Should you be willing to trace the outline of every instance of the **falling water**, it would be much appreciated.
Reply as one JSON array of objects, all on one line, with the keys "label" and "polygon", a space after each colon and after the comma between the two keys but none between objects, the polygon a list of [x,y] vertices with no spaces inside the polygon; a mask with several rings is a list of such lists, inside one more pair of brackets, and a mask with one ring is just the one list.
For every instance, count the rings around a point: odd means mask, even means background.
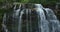
[{"label": "falling water", "polygon": [[[17,10],[16,8],[17,6],[15,4],[13,16],[15,18],[19,18],[18,23],[18,32],[22,32],[22,26],[21,28],[22,24],[21,26],[22,22],[22,15],[24,14],[24,10],[25,9],[21,10],[21,3],[18,8]],[[14,20],[15,20],[15,19],[14,18]],[[13,27],[12,26],[12,28],[13,28]],[[15,30],[15,32],[16,32],[16,31]]]},{"label": "falling water", "polygon": [[[26,28],[26,32],[33,32],[33,30],[34,30],[34,32],[60,32],[60,24],[55,14],[54,14],[54,12],[50,9],[49,8],[45,8],[41,4],[34,4],[35,7],[36,13],[39,14],[37,16],[38,17],[38,21],[37,21],[38,24],[37,27],[34,27],[34,25],[33,24],[36,24],[32,22],[36,22],[32,20],[32,17],[31,14],[32,14],[32,11],[33,9],[27,8],[25,7],[26,6],[25,4],[24,5],[21,5],[21,4],[18,6],[18,8],[17,8],[17,5],[14,6],[13,11],[11,14],[8,15],[5,13],[3,19],[2,27],[3,27],[4,32],[23,32],[24,31],[25,32],[24,29],[21,28]],[[23,25],[22,26],[23,18],[22,18],[23,14],[25,14],[24,18],[26,16],[25,21],[27,22],[25,23],[26,25],[25,25],[26,27],[22,27]],[[11,27],[11,30],[10,27],[8,28],[8,26],[6,24],[9,23],[10,20],[11,24],[12,27]],[[26,11],[26,14],[25,14],[25,11]],[[22,8],[22,6],[24,7]],[[9,16],[8,18],[7,16]],[[29,18],[31,18],[29,19]],[[11,19],[9,20],[9,19]],[[8,20],[6,21],[6,20]],[[6,23],[6,22],[8,22]],[[31,22],[29,23],[29,22]],[[29,27],[29,26],[31,26]],[[25,6],[24,5],[25,5]],[[46,13],[46,14],[45,14]],[[11,21],[12,21],[12,22]],[[8,24],[9,25],[9,24]],[[35,25],[36,26],[36,25]],[[38,27],[38,28],[37,27]],[[35,28],[35,29],[34,29]],[[36,28],[37,28],[37,29]],[[35,31],[36,30],[36,31]]]},{"label": "falling water", "polygon": [[3,17],[3,24],[6,24],[6,12]]},{"label": "falling water", "polygon": [[[13,18],[14,16],[17,17],[19,16],[19,13],[21,9],[21,5],[17,8],[19,9],[15,8],[18,6],[16,5],[15,5],[14,9]],[[16,9],[17,9],[17,10],[16,11]]]},{"label": "falling water", "polygon": [[[37,22],[39,22],[38,26],[39,24],[39,32],[45,32],[49,32],[48,22],[45,17],[43,9],[42,8],[44,7],[41,7],[41,4],[35,4],[36,8],[36,12],[38,13],[40,20]],[[41,31],[40,30],[41,28]]]},{"label": "falling water", "polygon": [[46,13],[48,17],[47,17],[49,21],[50,20],[57,20],[57,18],[54,13],[52,9],[46,8],[45,7]]},{"label": "falling water", "polygon": [[31,9],[29,9],[30,17],[30,32],[32,32],[32,25],[31,22],[32,24],[31,17]]},{"label": "falling water", "polygon": [[22,20],[22,15],[24,14],[24,10],[22,10],[20,14],[19,20],[18,24],[19,22],[18,27],[18,32],[21,32],[22,28],[21,30],[22,26],[21,28]]},{"label": "falling water", "polygon": [[2,28],[3,32],[8,32],[8,30],[6,26],[6,14],[5,12],[3,19],[2,27],[4,28]]},{"label": "falling water", "polygon": [[[58,31],[58,27],[59,29],[60,27],[59,20],[58,22],[57,18],[52,9],[46,8],[45,8],[47,20],[48,20],[50,24],[50,25],[49,29],[50,27],[50,32],[59,32],[60,29]],[[51,30],[51,28],[52,28],[52,29]]]},{"label": "falling water", "polygon": [[9,16],[13,18],[12,20],[11,20],[13,24],[12,25],[12,30],[11,28],[12,31],[10,32],[17,32],[18,28],[18,25],[20,25],[16,23],[19,23],[18,18],[20,20],[19,14],[21,10],[21,8],[20,10],[21,6],[20,4],[17,10],[17,5],[15,5],[13,11],[12,16]]}]

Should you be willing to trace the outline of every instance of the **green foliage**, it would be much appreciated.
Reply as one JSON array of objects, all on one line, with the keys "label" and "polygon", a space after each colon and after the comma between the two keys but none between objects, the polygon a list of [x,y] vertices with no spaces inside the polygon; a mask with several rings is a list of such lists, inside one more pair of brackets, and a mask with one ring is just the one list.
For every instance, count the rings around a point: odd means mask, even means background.
[{"label": "green foliage", "polygon": [[59,0],[15,0],[22,3],[37,3],[48,4],[55,3]]},{"label": "green foliage", "polygon": [[0,0],[0,2],[4,2],[6,0]]},{"label": "green foliage", "polygon": [[[51,4],[55,4],[60,1],[56,0],[30,0],[27,2],[32,3],[40,3],[46,5]],[[24,1],[26,2],[27,0]],[[23,1],[22,0],[22,2],[23,2]]]},{"label": "green foliage", "polygon": [[28,0],[21,0],[21,3],[28,3],[30,1]]},{"label": "green foliage", "polygon": [[11,2],[16,2],[27,3],[37,3],[48,4],[53,4],[60,1],[60,0],[0,0],[0,2],[6,2],[4,1]]}]

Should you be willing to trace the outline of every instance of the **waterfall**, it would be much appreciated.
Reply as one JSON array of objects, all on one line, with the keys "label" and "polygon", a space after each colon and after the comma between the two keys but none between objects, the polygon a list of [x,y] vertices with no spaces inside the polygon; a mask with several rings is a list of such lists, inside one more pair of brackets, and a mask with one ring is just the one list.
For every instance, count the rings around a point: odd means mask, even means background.
[{"label": "waterfall", "polygon": [[3,32],[8,32],[8,30],[6,26],[6,14],[5,12],[3,19],[2,27],[4,28],[2,28]]},{"label": "waterfall", "polygon": [[6,12],[3,17],[3,24],[6,24]]},{"label": "waterfall", "polygon": [[32,24],[31,17],[31,9],[29,9],[30,17],[30,32],[32,32],[32,25],[31,22]]},{"label": "waterfall", "polygon": [[22,29],[21,30],[22,26],[21,28],[22,20],[22,15],[24,14],[24,10],[22,10],[20,14],[18,25],[18,32],[23,32],[21,31]]},{"label": "waterfall", "polygon": [[[15,8],[18,6],[16,5],[15,4],[14,10],[13,17],[18,17],[21,9],[21,3],[18,8],[19,9]],[[17,10],[16,11],[16,9],[17,9]]]},{"label": "waterfall", "polygon": [[[59,32],[60,29],[58,31],[58,27],[59,29],[60,27],[59,20],[58,22],[57,18],[52,9],[46,8],[45,8],[47,20],[48,20],[50,24],[50,25],[49,29],[50,27],[50,32]],[[52,28],[52,29],[51,30],[51,28]]]},{"label": "waterfall", "polygon": [[[35,4],[36,8],[36,12],[38,13],[40,20],[38,21],[39,25],[38,23],[39,27],[39,32],[45,32],[49,32],[49,27],[48,26],[49,22],[46,20],[43,9],[42,8],[44,7],[41,7],[41,4]],[[40,30],[41,28],[41,31]]]},{"label": "waterfall", "polygon": [[52,9],[46,8],[45,8],[48,20],[57,20],[57,18]]},{"label": "waterfall", "polygon": [[[3,17],[3,22],[2,22],[2,30],[3,30],[3,32],[60,32],[60,23],[59,23],[59,20],[57,18],[52,9],[49,9],[49,8],[44,8],[41,4],[33,4],[33,5],[30,4],[26,4],[26,5],[25,4],[19,4],[19,5],[16,5],[14,6],[13,11],[10,12],[10,13],[5,13]],[[32,7],[30,8],[30,7]],[[37,17],[35,18],[35,17]],[[31,5],[31,6],[30,5]],[[30,7],[29,6],[30,6]],[[33,6],[33,7],[32,6]],[[37,15],[36,15],[37,14]],[[37,20],[36,19],[37,19]],[[36,21],[35,20],[36,20]],[[24,26],[24,27],[23,27]],[[26,30],[26,31],[25,31]]]},{"label": "waterfall", "polygon": [[[21,3],[16,11],[16,7],[17,7],[15,4],[13,16],[14,18],[18,18],[19,19],[18,22],[18,30],[17,28],[18,32],[22,32],[22,15],[24,14],[24,10],[25,9],[21,10]],[[16,30],[15,32],[17,32]],[[16,25],[15,24],[15,26],[16,26]],[[13,28],[13,27],[12,26],[12,28]]]}]

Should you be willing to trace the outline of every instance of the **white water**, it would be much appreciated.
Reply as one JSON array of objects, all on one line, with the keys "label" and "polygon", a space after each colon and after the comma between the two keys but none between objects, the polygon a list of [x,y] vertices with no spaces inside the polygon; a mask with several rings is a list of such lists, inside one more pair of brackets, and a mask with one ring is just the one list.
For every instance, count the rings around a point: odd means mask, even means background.
[{"label": "white water", "polygon": [[6,12],[3,17],[3,25],[5,23],[6,25]]},{"label": "white water", "polygon": [[[35,4],[36,8],[36,11],[40,17],[40,21],[37,22],[39,22],[38,27],[39,25],[39,32],[49,32],[49,28],[48,26],[49,22],[46,20],[43,9],[42,10],[41,4]],[[40,29],[41,27],[41,31]]]},{"label": "white water", "polygon": [[16,11],[16,6],[15,4],[14,10],[13,17],[18,17],[21,9],[21,4],[17,10]]},{"label": "white water", "polygon": [[24,10],[22,10],[20,14],[18,25],[18,32],[22,32],[22,26],[21,28],[22,20],[22,15],[24,14]]},{"label": "white water", "polygon": [[[51,22],[50,26],[52,27],[49,27],[53,29],[51,30],[50,28],[51,31],[50,32],[58,32],[59,30],[57,29],[60,28],[60,25],[58,20],[57,19],[57,18],[52,9],[46,8],[45,9],[47,17],[47,19],[49,22],[50,24]],[[58,30],[58,31],[57,31],[57,30]]]},{"label": "white water", "polygon": [[31,13],[32,15],[31,9],[29,9],[30,17],[30,32],[32,32],[32,24]]},{"label": "white water", "polygon": [[3,32],[8,32],[8,30],[6,26],[6,12],[3,17],[3,21],[2,26],[3,28],[1,29],[5,31]]},{"label": "white water", "polygon": [[52,9],[46,8],[45,7],[46,13],[48,20],[57,20],[57,18]]},{"label": "white water", "polygon": [[[18,27],[17,28],[18,28],[18,32],[22,32],[22,27],[21,27],[22,25],[21,24],[22,24],[22,15],[24,14],[24,9],[23,10],[21,10],[21,5],[19,5],[19,8],[16,10],[16,4],[14,8],[14,13],[13,13],[13,17],[16,18],[18,17],[20,19],[18,20]],[[13,26],[12,27],[14,29]],[[16,30],[16,29],[15,29]],[[12,32],[13,32],[13,31]],[[16,32],[16,31],[15,31]]]},{"label": "white water", "polygon": [[27,32],[29,32],[29,28],[28,25],[29,27],[28,20],[28,9],[26,9],[26,19],[27,23],[26,24]]}]

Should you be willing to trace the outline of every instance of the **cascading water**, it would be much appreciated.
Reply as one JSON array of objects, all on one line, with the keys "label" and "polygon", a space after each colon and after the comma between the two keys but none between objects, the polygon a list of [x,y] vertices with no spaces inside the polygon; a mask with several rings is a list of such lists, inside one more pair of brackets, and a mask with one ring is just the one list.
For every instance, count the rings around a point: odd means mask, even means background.
[{"label": "cascading water", "polygon": [[53,10],[49,9],[50,8],[45,8],[46,12],[46,13],[48,17],[47,17],[49,21],[50,20],[57,20],[57,18],[54,14]]},{"label": "cascading water", "polygon": [[[2,26],[3,28],[2,29],[3,29],[3,32],[60,32],[60,24],[56,16],[54,15],[54,12],[52,10],[48,8],[44,8],[41,4],[33,4],[35,6],[35,10],[37,11],[32,13],[32,11],[34,9],[26,8],[28,5],[26,6],[25,4],[23,5],[20,4],[17,9],[17,5],[14,6],[14,9],[13,12],[9,14],[9,13],[8,14],[6,13],[4,14],[4,17],[3,17],[3,23],[2,23]],[[33,21],[33,19],[36,20],[34,19],[35,16],[30,16],[33,15],[34,13],[38,14],[36,19],[38,18],[38,21]],[[25,16],[24,15],[25,19],[23,20],[23,15],[25,14]],[[21,24],[25,22],[25,25]],[[46,12],[44,12],[45,10]],[[45,13],[47,13],[45,14]],[[9,16],[7,17],[7,16]],[[29,19],[29,18],[31,18]],[[35,24],[33,25],[33,24]],[[9,27],[9,26],[11,26]],[[31,26],[29,27],[29,26]],[[24,29],[24,28],[26,28]],[[26,16],[26,17],[25,17]],[[33,19],[32,19],[33,18]],[[35,22],[35,23],[34,22]],[[24,27],[23,27],[24,26]],[[26,31],[25,31],[26,30]]]},{"label": "cascading water", "polygon": [[6,26],[6,14],[5,12],[3,19],[2,27],[4,28],[2,28],[3,32],[8,32],[8,30]]},{"label": "cascading water", "polygon": [[[16,8],[17,6],[16,4],[14,8],[13,18],[15,16],[15,17],[18,17],[19,16],[19,13],[21,9],[21,5],[20,6],[18,6],[18,9]],[[17,9],[17,10],[16,9]]]},{"label": "cascading water", "polygon": [[[40,18],[38,22],[39,22],[38,26],[39,24],[39,32],[49,32],[49,27],[48,26],[49,22],[46,20],[43,9],[42,10],[43,6],[42,8],[41,4],[35,4],[36,8],[36,12],[38,13],[39,17]],[[40,31],[40,29],[41,29],[41,30]]]},{"label": "cascading water", "polygon": [[20,14],[19,20],[18,24],[19,22],[18,27],[18,32],[22,32],[21,29],[22,31],[21,27],[22,21],[22,15],[24,14],[24,10],[22,10]]},{"label": "cascading water", "polygon": [[[59,20],[58,22],[57,18],[54,13],[52,9],[46,8],[45,8],[47,20],[48,20],[50,24],[50,28],[49,26],[50,30],[50,32],[59,32],[60,29],[58,31],[59,26],[60,27]],[[51,30],[51,28],[52,28],[52,29]]]},{"label": "cascading water", "polygon": [[[12,21],[14,21],[12,25],[12,31],[11,32],[17,32],[17,30],[18,30],[18,32],[21,30],[20,28],[22,27],[20,27],[19,22],[21,22],[21,20],[20,20],[22,15],[19,16],[19,14],[23,14],[19,12],[22,10],[20,8],[21,8],[21,5],[18,6],[18,9],[16,8],[17,7],[17,5],[14,6],[14,11],[13,11],[13,20]],[[20,27],[19,29],[17,28]],[[16,21],[15,19],[17,19]],[[19,19],[19,20],[18,19]],[[16,22],[17,21],[17,22]],[[18,23],[18,24],[17,23]],[[20,29],[20,30],[19,29]]]}]

